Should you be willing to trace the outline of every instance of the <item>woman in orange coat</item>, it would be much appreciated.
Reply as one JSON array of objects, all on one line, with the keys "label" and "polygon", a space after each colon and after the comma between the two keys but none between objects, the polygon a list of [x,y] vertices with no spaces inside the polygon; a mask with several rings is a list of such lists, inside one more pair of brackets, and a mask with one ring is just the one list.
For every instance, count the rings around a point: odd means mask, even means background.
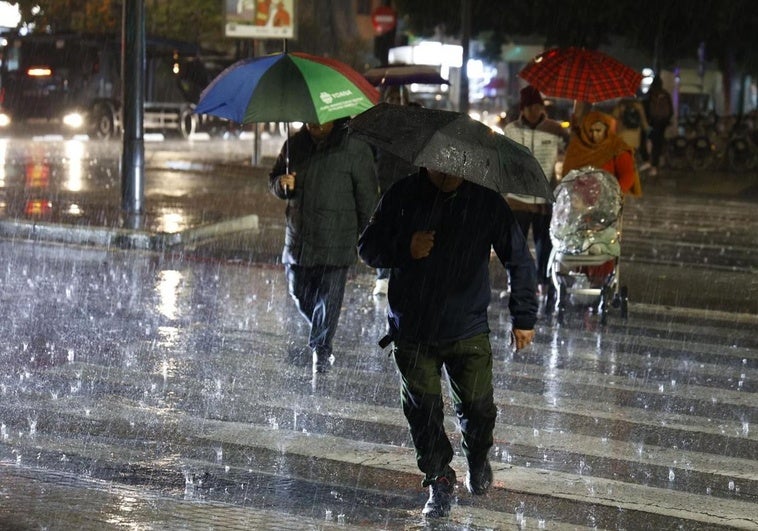
[{"label": "woman in orange coat", "polygon": [[616,176],[622,192],[637,195],[633,189],[638,179],[632,148],[615,134],[615,121],[612,116],[598,111],[590,111],[583,118],[577,132],[569,142],[563,164],[563,175],[574,169],[590,166],[604,170]]},{"label": "woman in orange coat", "polygon": [[[589,166],[607,171],[616,177],[623,194],[641,195],[641,189],[631,147],[615,134],[615,119],[610,115],[597,111],[591,111],[584,116],[576,133],[570,139],[565,156],[562,175],[566,175],[569,171]],[[611,260],[601,265],[595,266],[583,266],[579,270],[587,275],[593,288],[601,287],[605,279],[613,270],[615,263]]]}]

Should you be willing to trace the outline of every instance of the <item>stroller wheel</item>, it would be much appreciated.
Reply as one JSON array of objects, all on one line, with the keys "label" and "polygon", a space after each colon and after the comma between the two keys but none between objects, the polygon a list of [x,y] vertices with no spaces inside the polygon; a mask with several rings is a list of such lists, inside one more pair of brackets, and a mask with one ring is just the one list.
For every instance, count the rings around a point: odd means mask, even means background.
[{"label": "stroller wheel", "polygon": [[627,286],[621,286],[619,292],[618,296],[620,300],[620,314],[623,319],[627,319],[628,315],[628,290]]},{"label": "stroller wheel", "polygon": [[558,285],[557,296],[557,308],[559,312],[563,312],[566,307],[566,302],[568,295],[566,285],[562,282]]},{"label": "stroller wheel", "polygon": [[567,288],[563,280],[561,280],[557,286],[557,291],[556,295],[557,299],[555,306],[555,321],[559,326],[564,324],[566,308],[566,301],[568,297]]},{"label": "stroller wheel", "polygon": [[602,291],[599,301],[600,323],[604,326],[607,322],[607,318],[609,309],[612,305],[612,290],[610,286],[605,286]]}]

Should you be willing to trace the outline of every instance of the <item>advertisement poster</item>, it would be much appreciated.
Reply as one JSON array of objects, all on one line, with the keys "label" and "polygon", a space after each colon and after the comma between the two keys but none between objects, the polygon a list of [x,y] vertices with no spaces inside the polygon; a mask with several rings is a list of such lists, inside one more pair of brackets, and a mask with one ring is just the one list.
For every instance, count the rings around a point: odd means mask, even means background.
[{"label": "advertisement poster", "polygon": [[295,0],[225,0],[225,36],[230,37],[261,39],[271,38],[284,39],[294,39],[294,22],[295,18],[294,9]]}]

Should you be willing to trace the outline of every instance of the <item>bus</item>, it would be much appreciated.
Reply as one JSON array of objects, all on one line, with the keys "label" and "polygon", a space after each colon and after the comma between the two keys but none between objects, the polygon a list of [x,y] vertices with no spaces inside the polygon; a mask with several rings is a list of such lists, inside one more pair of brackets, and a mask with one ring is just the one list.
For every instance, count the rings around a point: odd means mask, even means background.
[{"label": "bus", "polygon": [[[87,35],[79,33],[55,34],[3,34],[0,38],[0,129],[12,129],[23,124],[45,124],[56,128],[63,134],[87,133],[90,137],[108,139],[121,132],[121,41],[117,35]],[[216,119],[195,115],[194,109],[201,92],[211,79],[201,60],[196,45],[175,41],[146,38],[144,126],[145,130],[165,132],[188,137],[193,133],[208,129]]]}]

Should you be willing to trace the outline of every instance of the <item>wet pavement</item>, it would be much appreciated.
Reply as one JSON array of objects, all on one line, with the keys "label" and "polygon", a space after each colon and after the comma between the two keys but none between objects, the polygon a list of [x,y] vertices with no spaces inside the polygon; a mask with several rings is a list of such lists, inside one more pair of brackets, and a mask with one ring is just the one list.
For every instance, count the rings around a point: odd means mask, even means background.
[{"label": "wet pavement", "polygon": [[[508,345],[507,280],[494,263],[491,320],[498,419],[492,456],[496,484],[488,496],[473,498],[460,483],[467,469],[459,454],[453,463],[460,477],[451,518],[428,525],[419,516],[425,498],[399,403],[397,375],[391,360],[376,344],[384,329],[384,300],[372,298],[373,272],[359,263],[350,273],[332,372],[314,379],[308,359],[297,354],[308,333],[289,298],[278,257],[283,235],[283,204],[265,192],[266,167],[251,167],[248,144],[186,142],[147,147],[146,213],[134,229],[119,210],[119,176],[104,146],[88,146],[76,164],[65,143],[51,141],[30,147],[7,142],[0,219],[1,344],[0,407],[0,529],[758,529],[758,437],[755,432],[758,349],[756,175],[665,175],[646,183],[646,196],[625,205],[621,279],[631,289],[628,321],[612,314],[606,327],[582,305],[571,308],[563,324],[542,316],[534,346],[515,354]],[[457,443],[454,412],[447,400],[449,429]],[[68,168],[82,167],[78,186]],[[47,186],[31,186],[35,179],[47,175]],[[49,207],[26,206],[41,197]]]}]

